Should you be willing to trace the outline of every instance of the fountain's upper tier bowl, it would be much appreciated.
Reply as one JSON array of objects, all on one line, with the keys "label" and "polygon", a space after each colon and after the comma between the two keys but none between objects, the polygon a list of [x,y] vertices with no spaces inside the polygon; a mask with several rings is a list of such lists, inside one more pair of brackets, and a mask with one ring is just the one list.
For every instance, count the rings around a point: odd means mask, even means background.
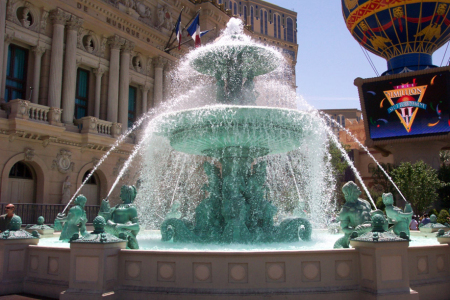
[{"label": "fountain's upper tier bowl", "polygon": [[221,77],[226,76],[226,71],[231,68],[238,69],[245,76],[259,76],[270,72],[274,70],[279,66],[281,58],[279,54],[275,50],[255,44],[238,43],[223,44],[208,46],[198,50],[195,57],[191,60],[191,65],[194,69],[203,74],[214,76],[220,75]]},{"label": "fountain's upper tier bowl", "polygon": [[171,146],[176,150],[185,153],[219,158],[230,157],[250,157],[254,158],[271,154],[284,153],[298,148],[306,137],[314,134],[315,129],[318,125],[314,118],[308,113],[296,110],[263,107],[245,106],[210,106],[197,109],[186,110],[162,115],[154,120],[156,133],[169,138]]}]

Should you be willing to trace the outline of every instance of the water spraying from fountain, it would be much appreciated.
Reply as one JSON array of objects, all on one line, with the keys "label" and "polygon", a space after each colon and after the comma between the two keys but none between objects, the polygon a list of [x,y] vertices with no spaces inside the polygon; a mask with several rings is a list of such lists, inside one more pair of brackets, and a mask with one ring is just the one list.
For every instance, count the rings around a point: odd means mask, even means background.
[{"label": "water spraying from fountain", "polygon": [[345,131],[347,135],[348,135],[361,147],[362,147],[372,160],[376,163],[379,168],[384,174],[404,200],[406,203],[410,203],[407,200],[401,192],[395,183],[386,171],[375,158],[370,152],[368,148],[361,143],[351,132],[333,119],[328,115],[323,113],[321,114],[328,119],[330,121],[341,129]]}]

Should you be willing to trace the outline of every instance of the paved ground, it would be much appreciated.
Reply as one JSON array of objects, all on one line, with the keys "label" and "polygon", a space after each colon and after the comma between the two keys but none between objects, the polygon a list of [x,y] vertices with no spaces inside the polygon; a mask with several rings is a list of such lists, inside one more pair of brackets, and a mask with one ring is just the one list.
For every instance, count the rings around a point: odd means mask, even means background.
[{"label": "paved ground", "polygon": [[26,295],[8,295],[6,296],[0,296],[0,300],[52,300],[49,298],[41,297]]}]

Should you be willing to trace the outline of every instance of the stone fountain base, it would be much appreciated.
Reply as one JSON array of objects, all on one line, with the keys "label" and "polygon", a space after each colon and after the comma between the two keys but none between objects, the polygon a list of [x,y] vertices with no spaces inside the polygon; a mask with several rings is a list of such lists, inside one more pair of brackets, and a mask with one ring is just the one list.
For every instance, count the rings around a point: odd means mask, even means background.
[{"label": "stone fountain base", "polygon": [[[406,247],[400,243],[378,243],[372,247],[355,245],[352,249],[309,251],[231,252],[156,251],[126,250],[123,245],[108,247],[96,244],[67,248],[44,247],[32,245],[14,244],[10,241],[0,240],[2,274],[9,274],[1,278],[0,285],[15,288],[0,291],[0,296],[9,293],[26,293],[53,298],[68,299],[69,294],[75,299],[217,299],[332,299],[337,300],[392,299],[396,300],[425,298],[437,300],[447,300],[450,283],[450,267],[449,262],[450,248],[449,244],[419,247]],[[21,276],[10,277],[13,273]]]}]

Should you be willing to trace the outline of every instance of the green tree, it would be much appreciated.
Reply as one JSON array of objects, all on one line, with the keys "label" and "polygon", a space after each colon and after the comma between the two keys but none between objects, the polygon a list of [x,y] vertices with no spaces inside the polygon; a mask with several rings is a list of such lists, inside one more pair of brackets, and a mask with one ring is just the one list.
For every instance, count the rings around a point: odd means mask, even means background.
[{"label": "green tree", "polygon": [[392,171],[391,174],[392,178],[402,192],[406,199],[410,202],[415,214],[422,215],[438,198],[437,190],[442,187],[442,183],[439,179],[436,170],[422,161],[418,161],[414,165],[409,162],[404,162]]},{"label": "green tree", "polygon": [[387,172],[389,176],[391,176],[390,174],[394,168],[394,165],[389,163],[388,164],[380,163],[381,167],[375,166],[377,167],[370,168],[369,171],[371,173],[373,181],[374,186],[378,186],[377,185],[381,186],[384,193],[389,193],[387,192],[395,193],[395,191],[394,186],[393,186],[391,181],[386,177],[385,173],[380,169],[382,168]]},{"label": "green tree", "polygon": [[[333,141],[330,141],[329,146],[329,152],[331,156],[331,163],[333,171],[333,174],[336,180],[336,198],[340,207],[344,202],[344,196],[342,192],[342,187],[345,183],[344,181],[345,171],[349,166],[345,159],[344,159],[340,149],[335,145]],[[350,146],[341,143],[342,147],[344,148],[346,152],[350,152]]]},{"label": "green tree", "polygon": [[442,209],[439,213],[437,220],[437,222],[442,224],[449,223],[448,218],[450,216],[449,212],[445,209]]},{"label": "green tree", "polygon": [[[438,177],[443,183],[440,189],[438,189],[439,198],[441,199],[441,206],[444,207],[450,207],[450,168],[449,161],[445,160],[438,172]],[[443,152],[445,151],[441,151],[441,153]],[[441,154],[441,158],[442,160],[442,156]]]}]

